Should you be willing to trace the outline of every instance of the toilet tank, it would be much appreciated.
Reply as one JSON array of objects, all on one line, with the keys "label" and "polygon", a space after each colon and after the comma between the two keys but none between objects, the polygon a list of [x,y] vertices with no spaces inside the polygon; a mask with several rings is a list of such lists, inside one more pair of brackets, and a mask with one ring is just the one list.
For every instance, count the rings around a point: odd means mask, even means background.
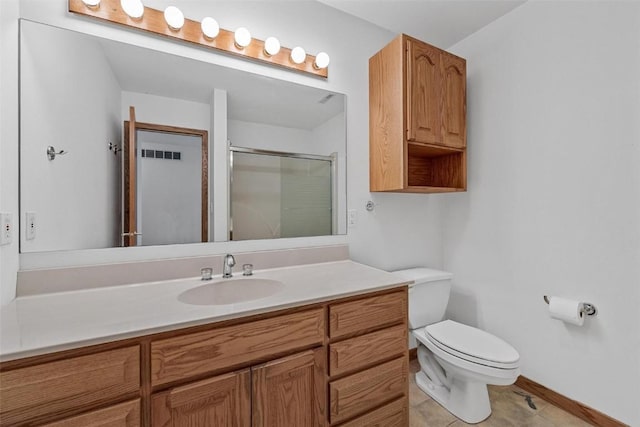
[{"label": "toilet tank", "polygon": [[415,329],[429,325],[443,320],[448,302],[451,288],[451,281],[453,274],[448,272],[425,268],[411,268],[392,272],[405,280],[412,280],[416,283],[409,286],[409,294],[408,299],[409,311],[408,316],[410,329]]}]

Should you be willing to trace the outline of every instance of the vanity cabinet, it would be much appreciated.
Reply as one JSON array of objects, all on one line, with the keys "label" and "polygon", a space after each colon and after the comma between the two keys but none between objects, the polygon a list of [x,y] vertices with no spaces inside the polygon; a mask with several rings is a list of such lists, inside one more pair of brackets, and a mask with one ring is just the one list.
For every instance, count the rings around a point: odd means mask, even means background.
[{"label": "vanity cabinet", "polygon": [[320,348],[302,352],[239,371],[221,375],[154,394],[152,398],[152,425],[156,427],[209,426],[252,427],[308,427],[323,426],[324,400],[324,351]]},{"label": "vanity cabinet", "polygon": [[[225,371],[238,366],[253,365],[248,369],[187,384],[153,396],[152,411],[152,426],[206,426],[210,425],[282,427],[295,425],[302,427],[323,425],[324,412],[325,362],[323,345],[325,333],[325,316],[323,307],[206,330],[153,341],[151,345],[151,383],[154,388],[211,373]],[[310,347],[316,348],[300,352],[298,351]],[[292,353],[284,357],[276,356]]]},{"label": "vanity cabinet", "polygon": [[466,191],[466,60],[406,35],[400,35],[369,60],[370,191],[416,192],[428,193]]},{"label": "vanity cabinet", "polygon": [[145,336],[0,364],[0,426],[19,425],[43,425],[59,427],[97,426],[124,427],[144,426],[313,427],[334,426],[408,425],[407,287],[402,287],[298,307]]}]

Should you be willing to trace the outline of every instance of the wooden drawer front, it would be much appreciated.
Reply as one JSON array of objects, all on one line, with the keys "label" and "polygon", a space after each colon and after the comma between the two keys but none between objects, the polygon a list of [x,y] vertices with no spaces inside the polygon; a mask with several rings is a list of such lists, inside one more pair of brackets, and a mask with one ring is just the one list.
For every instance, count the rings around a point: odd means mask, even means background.
[{"label": "wooden drawer front", "polygon": [[403,397],[395,401],[355,419],[349,422],[340,425],[340,427],[405,427],[409,425],[408,406],[408,397]]},{"label": "wooden drawer front", "polygon": [[247,363],[270,356],[283,353],[317,344],[322,344],[325,332],[324,313],[322,308],[270,318],[157,341],[151,344],[151,371],[152,385],[156,386],[214,371]]},{"label": "wooden drawer front", "polygon": [[60,413],[64,411],[99,402],[105,402],[129,393],[137,392],[140,387],[140,353],[139,346],[120,349],[17,369],[0,373],[0,424],[4,426],[26,421],[51,413]]},{"label": "wooden drawer front", "polygon": [[330,344],[329,348],[330,356],[330,376],[339,375],[365,367],[393,357],[403,355],[407,350],[407,326],[403,324],[375,332],[339,342]]},{"label": "wooden drawer front", "polygon": [[407,294],[406,288],[401,291],[383,295],[375,296],[354,301],[343,303],[334,304],[330,306],[330,337],[335,338],[367,330],[395,324],[405,322],[407,314]]},{"label": "wooden drawer front", "polygon": [[379,405],[398,397],[405,395],[407,389],[408,369],[408,364],[406,356],[330,383],[330,423],[336,423],[358,415],[375,408]]},{"label": "wooden drawer front", "polygon": [[140,399],[127,402],[91,412],[57,422],[45,425],[45,427],[136,427],[140,426]]}]

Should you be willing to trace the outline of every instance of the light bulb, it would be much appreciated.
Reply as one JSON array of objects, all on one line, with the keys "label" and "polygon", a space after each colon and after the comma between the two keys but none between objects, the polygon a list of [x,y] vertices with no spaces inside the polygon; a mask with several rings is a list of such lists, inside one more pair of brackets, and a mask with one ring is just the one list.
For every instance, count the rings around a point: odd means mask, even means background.
[{"label": "light bulb", "polygon": [[300,48],[299,46],[294,48],[291,52],[291,59],[294,63],[298,64],[302,64],[305,60],[306,58],[306,54],[305,50],[301,47]]},{"label": "light bulb", "polygon": [[317,54],[314,64],[315,69],[322,69],[327,68],[330,62],[330,58],[328,54],[325,52],[321,52]]},{"label": "light bulb", "polygon": [[128,16],[134,19],[139,19],[143,16],[144,12],[144,6],[141,0],[121,0],[120,3],[123,10]]},{"label": "light bulb", "polygon": [[280,43],[278,39],[274,37],[268,37],[265,41],[264,46],[264,50],[267,56],[272,56],[277,54],[280,50]]},{"label": "light bulb", "polygon": [[219,25],[216,20],[210,17],[205,17],[201,23],[201,27],[202,31],[206,38],[213,39],[219,34]]},{"label": "light bulb", "polygon": [[239,27],[235,32],[234,37],[235,43],[237,47],[242,48],[243,48],[249,45],[251,41],[251,35],[249,31],[245,28],[243,27]]},{"label": "light bulb", "polygon": [[184,18],[184,14],[177,7],[173,6],[168,6],[164,12],[164,16],[165,20],[170,28],[174,30],[180,30],[184,24],[185,19]]},{"label": "light bulb", "polygon": [[100,2],[100,0],[82,0],[84,4],[90,8],[96,8],[99,6]]}]

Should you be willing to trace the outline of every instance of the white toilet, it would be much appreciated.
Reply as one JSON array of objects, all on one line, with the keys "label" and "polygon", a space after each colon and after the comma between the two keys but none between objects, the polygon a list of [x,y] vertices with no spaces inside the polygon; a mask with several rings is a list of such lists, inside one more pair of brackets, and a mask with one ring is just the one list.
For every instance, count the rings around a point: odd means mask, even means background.
[{"label": "white toilet", "polygon": [[416,382],[419,388],[430,396],[455,416],[468,423],[479,423],[492,413],[486,384],[499,385],[509,385],[514,383],[520,373],[518,352],[510,345],[501,339],[481,330],[449,320],[443,320],[450,294],[452,273],[424,268],[414,268],[393,272],[406,280],[412,280],[416,283],[409,286],[409,326],[417,342],[417,355],[422,370],[416,374]]}]

